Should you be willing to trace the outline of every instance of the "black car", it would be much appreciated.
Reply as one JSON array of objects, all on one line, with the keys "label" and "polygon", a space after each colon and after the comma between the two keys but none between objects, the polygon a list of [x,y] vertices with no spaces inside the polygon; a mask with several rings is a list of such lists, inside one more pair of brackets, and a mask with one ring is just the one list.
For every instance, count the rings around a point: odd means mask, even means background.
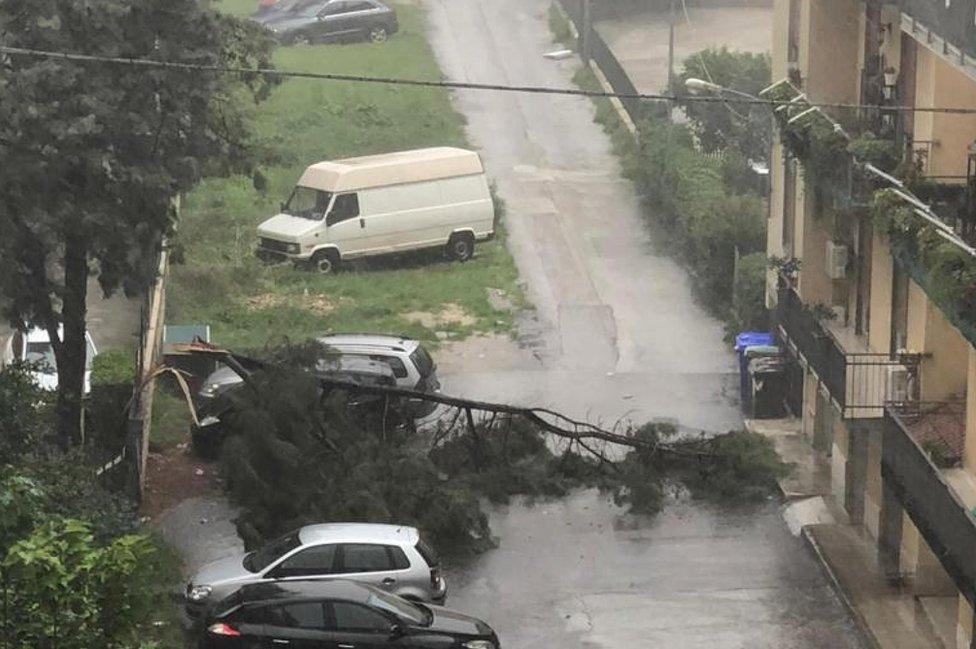
[{"label": "black car", "polygon": [[275,14],[272,19],[262,22],[283,44],[331,42],[329,41],[367,39],[373,42],[383,42],[399,29],[396,12],[390,7],[377,0],[303,0]]},{"label": "black car", "polygon": [[332,649],[342,647],[355,647],[359,649],[377,649],[388,647],[407,649],[497,649],[499,645],[496,634],[485,622],[441,607],[411,602],[365,584],[342,580],[327,581],[286,581],[246,586],[219,604],[206,622],[200,649],[253,649],[282,646],[292,649]]}]

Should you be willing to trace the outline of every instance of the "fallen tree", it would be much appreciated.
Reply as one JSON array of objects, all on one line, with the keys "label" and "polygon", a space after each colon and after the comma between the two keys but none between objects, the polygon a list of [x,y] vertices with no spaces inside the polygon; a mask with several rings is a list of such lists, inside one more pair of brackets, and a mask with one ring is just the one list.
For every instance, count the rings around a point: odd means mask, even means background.
[{"label": "fallen tree", "polygon": [[[383,521],[415,524],[445,552],[461,553],[486,549],[494,543],[480,500],[503,501],[514,494],[559,496],[576,487],[597,486],[634,512],[652,513],[660,510],[668,485],[683,486],[699,497],[744,500],[765,497],[785,469],[766,439],[743,431],[693,436],[679,435],[673,424],[657,423],[608,429],[544,408],[529,408],[396,388],[361,384],[317,375],[306,368],[314,367],[314,348],[277,350],[266,363],[206,346],[194,345],[186,351],[216,356],[244,378],[244,385],[233,394],[234,406],[223,421],[228,434],[221,457],[228,493],[243,509],[237,526],[248,547],[313,520]],[[416,427],[405,410],[411,401],[434,402],[442,406],[428,424]],[[348,408],[351,398],[360,401],[364,393],[375,397],[372,408]]]}]

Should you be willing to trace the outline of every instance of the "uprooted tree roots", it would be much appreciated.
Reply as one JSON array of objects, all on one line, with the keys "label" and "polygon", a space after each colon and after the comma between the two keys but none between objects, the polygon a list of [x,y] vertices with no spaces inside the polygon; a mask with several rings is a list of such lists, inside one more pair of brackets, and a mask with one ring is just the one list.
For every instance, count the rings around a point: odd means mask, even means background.
[{"label": "uprooted tree roots", "polygon": [[[396,522],[416,525],[447,554],[480,551],[494,545],[481,500],[504,501],[512,495],[561,496],[574,487],[596,486],[610,493],[617,503],[648,514],[660,510],[668,485],[683,485],[698,497],[729,501],[763,499],[786,469],[765,437],[742,431],[690,438],[668,424],[653,423],[634,429],[607,430],[551,412],[347,383],[318,378],[289,364],[274,364],[247,375],[245,386],[235,395],[235,407],[225,418],[228,435],[221,456],[229,494],[244,509],[237,526],[248,547],[306,523],[324,521]],[[418,429],[405,411],[420,397],[441,403],[435,422]]]}]

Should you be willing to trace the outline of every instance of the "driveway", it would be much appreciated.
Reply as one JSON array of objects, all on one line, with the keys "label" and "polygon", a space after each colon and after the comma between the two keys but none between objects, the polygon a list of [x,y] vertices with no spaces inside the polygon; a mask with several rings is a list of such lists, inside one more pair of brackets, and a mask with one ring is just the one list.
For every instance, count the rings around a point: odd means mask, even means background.
[{"label": "driveway", "polygon": [[[519,348],[500,340],[467,343],[439,358],[446,392],[557,408],[568,413],[599,420],[669,418],[687,427],[718,431],[742,425],[735,401],[734,359],[722,339],[722,327],[694,302],[685,273],[649,239],[634,186],[624,179],[588,100],[570,97],[472,91],[457,92],[456,104],[468,120],[468,131],[508,207],[509,243],[538,314],[522,326]],[[775,502],[737,512],[705,506],[678,495],[657,518],[630,517],[595,491],[584,491],[548,504],[519,502],[493,510],[491,521],[501,546],[453,575],[450,605],[487,618],[498,630],[505,648],[576,647],[840,648],[861,646],[852,623],[802,543],[788,533]],[[446,78],[500,84],[568,86],[578,62],[545,60],[541,54],[554,48],[546,25],[547,0],[428,0],[431,40]]]}]

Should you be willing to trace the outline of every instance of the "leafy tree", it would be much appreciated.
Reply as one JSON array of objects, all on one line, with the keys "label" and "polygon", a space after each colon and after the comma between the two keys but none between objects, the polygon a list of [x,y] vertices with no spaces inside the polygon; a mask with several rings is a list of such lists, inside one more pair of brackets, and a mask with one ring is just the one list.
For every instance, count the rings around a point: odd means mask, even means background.
[{"label": "leafy tree", "polygon": [[[175,222],[173,197],[189,188],[204,170],[217,172],[247,160],[244,108],[248,100],[265,97],[272,80],[251,73],[238,76],[99,63],[82,63],[17,54],[0,59],[0,184],[4,189],[0,202],[0,289],[3,315],[18,327],[37,323],[51,336],[59,379],[57,415],[62,444],[78,437],[85,360],[84,341],[88,279],[94,275],[106,296],[120,289],[133,294],[147,285],[153,273],[151,258]],[[196,0],[3,0],[0,4],[0,43],[6,46],[119,57],[250,68],[269,67],[271,46],[255,26],[203,9]]]},{"label": "leafy tree", "polygon": [[722,47],[705,49],[688,57],[681,72],[675,81],[677,86],[674,90],[704,150],[711,152],[726,149],[737,150],[752,160],[767,160],[770,150],[772,125],[769,110],[766,106],[716,102],[680,101],[688,96],[684,83],[691,78],[698,78],[754,96],[771,83],[771,63],[769,55],[735,51]]}]

